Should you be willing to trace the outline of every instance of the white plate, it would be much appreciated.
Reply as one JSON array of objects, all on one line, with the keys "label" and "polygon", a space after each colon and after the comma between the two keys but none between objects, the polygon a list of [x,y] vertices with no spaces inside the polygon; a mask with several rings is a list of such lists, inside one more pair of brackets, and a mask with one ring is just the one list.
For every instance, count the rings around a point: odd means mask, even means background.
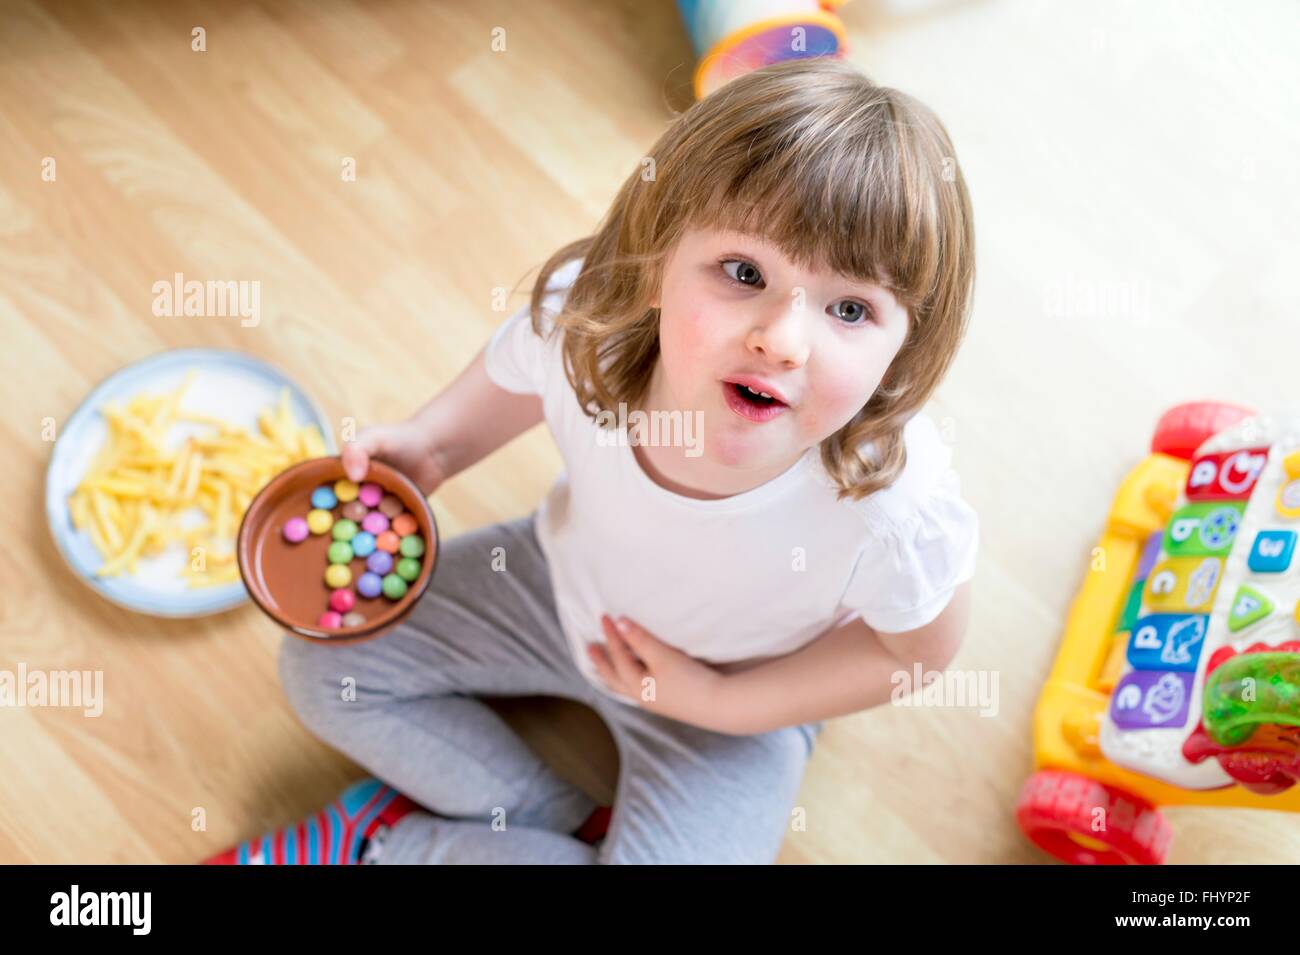
[{"label": "white plate", "polygon": [[[190,370],[197,372],[180,406],[186,410],[211,414],[257,433],[257,412],[278,403],[281,387],[288,387],[291,412],[300,425],[317,423],[329,455],[337,451],[328,419],[297,385],[269,364],[238,352],[210,349],[178,349],[159,353],[119,370],[96,387],[61,428],[45,476],[47,521],[55,544],[72,571],[89,586],[114,603],[134,611],[164,617],[194,617],[226,611],[249,599],[242,582],[193,589],[181,572],[187,556],[182,544],[176,543],[158,555],[139,560],[136,574],[98,578],[94,573],[104,562],[87,532],[74,529],[67,499],[79,484],[109,432],[99,409],[114,399],[123,404],[140,393],[154,394],[176,390]],[[210,427],[182,424],[173,429],[174,440],[180,444],[188,433],[211,433]]]}]

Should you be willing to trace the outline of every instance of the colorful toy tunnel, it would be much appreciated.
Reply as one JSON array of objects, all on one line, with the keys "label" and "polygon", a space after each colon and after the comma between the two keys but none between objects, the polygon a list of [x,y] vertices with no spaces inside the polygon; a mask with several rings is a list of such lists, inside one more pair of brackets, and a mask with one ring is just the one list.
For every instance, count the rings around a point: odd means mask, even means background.
[{"label": "colorful toy tunnel", "polygon": [[694,76],[694,90],[697,98],[702,98],[736,77],[769,64],[785,60],[822,56],[840,56],[846,48],[846,36],[843,24],[833,11],[848,0],[678,0],[679,10],[691,39],[698,63]]}]

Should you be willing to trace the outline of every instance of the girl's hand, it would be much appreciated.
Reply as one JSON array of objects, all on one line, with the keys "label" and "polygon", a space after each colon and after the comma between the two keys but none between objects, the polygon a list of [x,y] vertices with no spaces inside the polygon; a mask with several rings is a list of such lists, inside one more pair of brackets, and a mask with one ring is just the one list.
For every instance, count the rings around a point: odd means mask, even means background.
[{"label": "girl's hand", "polygon": [[437,450],[412,420],[398,423],[376,425],[363,428],[353,441],[344,444],[341,456],[346,475],[350,480],[360,483],[365,479],[372,457],[381,460],[406,474],[427,497],[447,478]]},{"label": "girl's hand", "polygon": [[667,717],[722,732],[721,720],[724,715],[719,706],[721,685],[725,677],[720,672],[656,638],[637,624],[625,618],[619,618],[620,626],[605,614],[601,618],[607,645],[594,644],[588,645],[588,654],[602,680],[613,689],[635,699],[641,707]]}]

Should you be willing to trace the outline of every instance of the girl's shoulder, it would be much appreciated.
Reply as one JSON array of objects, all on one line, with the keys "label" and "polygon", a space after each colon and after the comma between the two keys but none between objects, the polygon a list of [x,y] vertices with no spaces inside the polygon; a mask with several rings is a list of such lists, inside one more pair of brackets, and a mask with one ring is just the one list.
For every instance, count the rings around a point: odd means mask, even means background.
[{"label": "girl's shoulder", "polygon": [[[953,465],[953,451],[930,416],[917,414],[903,427],[908,460],[892,484],[859,500],[845,499],[839,503],[861,521],[863,547],[880,559],[901,567],[940,559],[939,552],[969,550],[979,536],[979,516],[962,495],[961,479]],[[823,481],[832,481],[823,471]]]},{"label": "girl's shoulder", "polygon": [[554,270],[547,284],[547,292],[553,291],[566,292],[573,284],[582,270],[584,259],[580,257],[569,260]]},{"label": "girl's shoulder", "polygon": [[556,333],[555,320],[562,310],[567,296],[581,269],[582,259],[573,259],[556,269],[547,281],[536,323],[532,319],[531,300],[521,305],[493,332],[485,348],[485,362],[488,375],[495,383],[509,391],[546,396],[564,381],[562,347],[563,335]]},{"label": "girl's shoulder", "polygon": [[549,331],[553,327],[555,316],[559,314],[568,296],[582,269],[583,258],[574,258],[556,268],[551,274],[548,279],[542,301],[542,314],[541,319],[544,330]]},{"label": "girl's shoulder", "polygon": [[883,632],[904,632],[927,624],[941,612],[956,586],[974,576],[981,527],[977,513],[962,497],[959,479],[951,463],[952,451],[929,416],[917,415],[903,428],[908,457],[903,472],[893,484],[858,501],[844,503],[863,520],[862,546],[844,598],[845,605],[858,611],[870,626]]},{"label": "girl's shoulder", "polygon": [[961,497],[960,480],[952,464],[952,449],[931,417],[919,412],[905,424],[903,431],[906,456],[905,467],[892,484],[857,501],[846,499],[842,503],[865,522],[875,534],[906,537],[915,534],[918,524],[928,522],[931,526],[968,520],[970,510]]}]

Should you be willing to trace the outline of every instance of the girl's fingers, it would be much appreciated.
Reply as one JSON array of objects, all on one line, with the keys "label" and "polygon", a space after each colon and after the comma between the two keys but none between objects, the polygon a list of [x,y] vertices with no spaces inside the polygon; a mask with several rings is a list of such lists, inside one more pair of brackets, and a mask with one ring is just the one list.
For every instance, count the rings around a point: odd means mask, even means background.
[{"label": "girl's fingers", "polygon": [[633,621],[622,618],[626,624],[626,629],[619,629],[615,623],[615,630],[632,654],[644,665],[648,665],[657,651],[656,639]]},{"label": "girl's fingers", "polygon": [[358,442],[350,442],[345,444],[341,456],[345,472],[349,480],[360,483],[368,472],[369,456],[366,450],[360,446]]},{"label": "girl's fingers", "polygon": [[371,457],[382,455],[384,451],[384,432],[381,427],[371,427],[362,430],[355,440],[345,444],[341,456],[347,478],[355,482],[361,482],[367,474]]},{"label": "girl's fingers", "polygon": [[615,686],[617,679],[610,665],[607,653],[603,647],[597,644],[588,644],[588,655],[601,679],[608,685]]},{"label": "girl's fingers", "polygon": [[606,615],[602,615],[602,625],[606,633],[607,651],[617,672],[626,682],[635,683],[640,679],[642,667],[639,661],[635,657],[625,641]]}]

